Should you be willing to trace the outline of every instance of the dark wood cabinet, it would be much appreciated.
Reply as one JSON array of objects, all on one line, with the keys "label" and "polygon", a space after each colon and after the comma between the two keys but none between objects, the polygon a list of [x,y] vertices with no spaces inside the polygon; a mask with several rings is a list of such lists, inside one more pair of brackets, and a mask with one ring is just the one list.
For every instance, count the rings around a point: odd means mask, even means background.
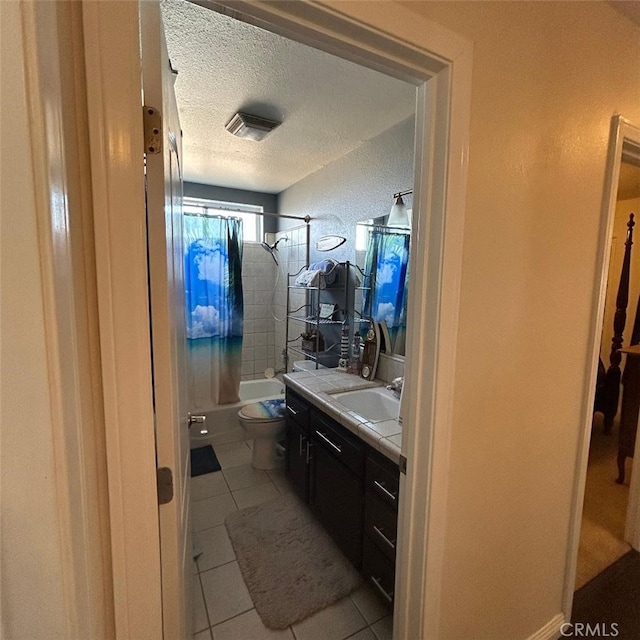
[{"label": "dark wood cabinet", "polygon": [[365,514],[364,521],[363,562],[362,573],[387,604],[392,606],[394,597],[394,584],[397,534],[397,513],[399,493],[399,467],[375,451],[369,449],[366,462],[365,485]]},{"label": "dark wood cabinet", "polygon": [[311,453],[311,444],[309,438],[309,411],[303,400],[288,392],[287,397],[286,440],[285,451],[286,473],[295,491],[305,502],[309,502],[309,469]]},{"label": "dark wood cabinet", "polygon": [[287,388],[286,473],[297,493],[302,497],[345,555],[360,571],[387,605],[393,606],[399,488],[398,466]]},{"label": "dark wood cabinet", "polygon": [[310,505],[314,513],[344,553],[357,568],[361,568],[362,544],[363,483],[362,472],[364,456],[364,443],[357,441],[338,425],[317,413],[312,411],[310,433],[313,450],[310,474]]},{"label": "dark wood cabinet", "polygon": [[307,433],[294,421],[287,420],[286,429],[286,473],[296,493],[306,502],[308,502],[309,496],[309,473],[310,451],[310,444]]}]

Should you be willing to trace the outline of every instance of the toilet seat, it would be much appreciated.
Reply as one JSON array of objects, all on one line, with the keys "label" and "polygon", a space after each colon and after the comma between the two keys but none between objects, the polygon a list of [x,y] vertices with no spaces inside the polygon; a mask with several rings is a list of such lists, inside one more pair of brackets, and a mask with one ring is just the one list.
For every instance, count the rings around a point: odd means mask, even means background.
[{"label": "toilet seat", "polygon": [[270,423],[280,421],[284,419],[286,410],[284,398],[273,398],[254,403],[248,404],[241,407],[238,413],[239,418],[254,423]]}]

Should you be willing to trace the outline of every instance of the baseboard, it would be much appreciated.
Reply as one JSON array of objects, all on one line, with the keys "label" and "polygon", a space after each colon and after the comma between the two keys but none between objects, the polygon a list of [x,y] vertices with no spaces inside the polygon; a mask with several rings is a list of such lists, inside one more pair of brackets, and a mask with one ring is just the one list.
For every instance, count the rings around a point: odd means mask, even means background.
[{"label": "baseboard", "polygon": [[526,639],[529,640],[554,640],[560,637],[560,631],[562,626],[566,621],[564,614],[560,613],[555,616],[542,627]]}]

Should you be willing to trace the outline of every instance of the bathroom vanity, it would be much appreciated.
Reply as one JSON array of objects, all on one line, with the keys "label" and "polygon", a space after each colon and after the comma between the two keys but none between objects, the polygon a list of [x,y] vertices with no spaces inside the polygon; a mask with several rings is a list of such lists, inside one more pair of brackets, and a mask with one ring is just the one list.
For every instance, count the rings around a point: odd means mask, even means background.
[{"label": "bathroom vanity", "polygon": [[[346,556],[361,573],[388,606],[393,604],[398,499],[399,495],[399,444],[380,444],[386,438],[354,412],[340,410],[341,406],[333,396],[338,390],[373,385],[354,376],[329,372],[315,372],[285,375],[287,409],[286,432],[286,473],[296,492],[308,505]],[[386,433],[393,430],[392,425],[387,424],[379,431]]]}]

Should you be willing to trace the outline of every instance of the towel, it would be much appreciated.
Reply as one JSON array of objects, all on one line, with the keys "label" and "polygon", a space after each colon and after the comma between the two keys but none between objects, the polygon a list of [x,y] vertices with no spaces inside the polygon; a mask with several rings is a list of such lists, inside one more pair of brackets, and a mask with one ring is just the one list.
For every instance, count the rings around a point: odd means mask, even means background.
[{"label": "towel", "polygon": [[309,265],[309,271],[319,271],[323,273],[326,285],[330,285],[334,283],[339,272],[340,265],[337,261],[330,259],[324,259],[322,261]]},{"label": "towel", "polygon": [[304,287],[314,287],[325,288],[326,285],[324,277],[321,277],[322,273],[320,270],[314,269],[305,269],[296,277],[295,286]]}]

